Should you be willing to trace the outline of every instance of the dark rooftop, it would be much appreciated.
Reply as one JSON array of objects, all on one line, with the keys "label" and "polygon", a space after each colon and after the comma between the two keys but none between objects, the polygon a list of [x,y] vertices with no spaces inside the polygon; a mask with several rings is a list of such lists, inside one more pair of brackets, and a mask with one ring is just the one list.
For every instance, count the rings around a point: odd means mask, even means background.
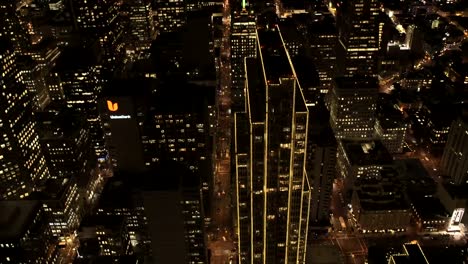
[{"label": "dark rooftop", "polygon": [[72,140],[76,138],[80,133],[80,129],[87,126],[86,121],[82,115],[69,109],[66,109],[59,112],[41,112],[35,113],[35,117],[37,125],[37,130],[41,140],[58,139],[68,139]]},{"label": "dark rooftop", "polygon": [[92,66],[99,65],[101,58],[101,54],[99,48],[96,43],[85,47],[68,47],[64,49],[58,59],[53,71],[59,72],[64,71],[69,71],[81,69],[86,69]]},{"label": "dark rooftop", "polygon": [[450,215],[437,197],[429,196],[421,196],[412,192],[408,192],[411,202],[416,210],[419,216],[424,220],[431,220],[450,217]]},{"label": "dark rooftop", "polygon": [[391,155],[381,142],[382,141],[377,140],[373,141],[362,141],[342,140],[341,144],[343,144],[344,149],[349,160],[352,165],[360,166],[377,165],[390,165],[393,163],[393,159]]},{"label": "dark rooftop", "polygon": [[279,83],[279,78],[289,78],[293,77],[293,73],[288,58],[284,44],[279,33],[278,28],[270,30],[266,31],[267,30],[258,31],[258,37],[260,46],[260,50],[263,61],[263,66],[265,70],[266,79],[267,79],[269,83]]},{"label": "dark rooftop", "polygon": [[75,258],[73,264],[117,264],[115,263],[124,264],[135,264],[139,263],[137,260],[136,256],[131,255],[127,255],[125,256],[100,256],[88,258]]},{"label": "dark rooftop", "polygon": [[0,37],[0,54],[6,53],[4,52],[8,50],[10,50],[11,51],[13,47],[9,39],[8,39],[4,37]]},{"label": "dark rooftop", "polygon": [[248,98],[250,105],[250,118],[252,118],[252,122],[263,122],[265,118],[266,102],[266,85],[264,81],[263,75],[261,71],[261,66],[259,60],[254,58],[246,58],[246,64],[247,86]]},{"label": "dark rooftop", "polygon": [[36,215],[40,209],[40,203],[37,201],[20,200],[16,201],[0,201],[0,241],[7,241],[16,240],[22,238],[27,229],[31,224]]},{"label": "dark rooftop", "polygon": [[45,187],[43,190],[34,192],[30,194],[30,199],[41,200],[57,200],[61,199],[67,188],[71,183],[71,179],[65,178],[63,179],[48,179],[44,185]]},{"label": "dark rooftop", "polygon": [[336,77],[335,80],[335,88],[338,89],[350,89],[354,90],[365,89],[375,89],[376,94],[377,93],[379,86],[378,78],[370,77],[352,76],[354,77]]}]

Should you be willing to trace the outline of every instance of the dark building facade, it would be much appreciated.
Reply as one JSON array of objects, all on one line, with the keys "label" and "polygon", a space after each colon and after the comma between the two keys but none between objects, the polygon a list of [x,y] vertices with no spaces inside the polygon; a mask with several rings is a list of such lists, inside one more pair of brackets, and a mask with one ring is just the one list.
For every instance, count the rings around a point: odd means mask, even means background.
[{"label": "dark building facade", "polygon": [[337,23],[339,34],[339,44],[337,49],[339,60],[339,75],[350,76],[357,74],[373,76],[377,76],[377,54],[379,50],[379,26],[378,19],[380,10],[378,0],[352,0],[343,2],[337,9]]}]

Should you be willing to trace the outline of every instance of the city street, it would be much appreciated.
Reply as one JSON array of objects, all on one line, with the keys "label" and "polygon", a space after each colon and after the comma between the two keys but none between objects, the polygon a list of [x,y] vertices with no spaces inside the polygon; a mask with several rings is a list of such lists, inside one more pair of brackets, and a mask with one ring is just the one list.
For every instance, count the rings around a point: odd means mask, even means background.
[{"label": "city street", "polygon": [[223,7],[223,32],[221,48],[219,89],[217,93],[217,98],[218,117],[215,137],[214,158],[214,186],[212,196],[212,214],[213,224],[208,235],[209,239],[209,248],[211,251],[211,264],[217,264],[236,263],[236,248],[233,241],[234,235],[232,231],[231,176],[231,170],[230,166],[231,158],[230,154],[231,140],[231,122],[232,124],[230,89],[231,84],[230,59],[230,4],[228,0],[225,0]]}]

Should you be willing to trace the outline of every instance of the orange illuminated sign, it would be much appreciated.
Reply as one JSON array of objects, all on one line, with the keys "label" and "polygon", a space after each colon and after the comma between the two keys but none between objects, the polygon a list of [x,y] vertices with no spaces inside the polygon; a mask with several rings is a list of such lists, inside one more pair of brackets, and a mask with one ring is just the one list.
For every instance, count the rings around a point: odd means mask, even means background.
[{"label": "orange illuminated sign", "polygon": [[114,112],[118,110],[118,103],[113,103],[112,101],[108,100],[107,101],[107,106],[109,111]]}]

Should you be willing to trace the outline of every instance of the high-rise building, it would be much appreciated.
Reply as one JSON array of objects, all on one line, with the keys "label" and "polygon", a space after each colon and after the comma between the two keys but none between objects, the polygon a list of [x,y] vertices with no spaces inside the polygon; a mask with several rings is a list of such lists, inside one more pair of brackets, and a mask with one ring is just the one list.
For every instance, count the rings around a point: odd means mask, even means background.
[{"label": "high-rise building", "polygon": [[257,45],[258,53],[257,58],[247,58],[245,62],[246,68],[246,112],[235,113],[235,167],[237,230],[240,263],[300,263],[304,262],[306,248],[310,194],[310,187],[306,173],[306,163],[308,120],[309,114],[301,87],[278,27],[257,33]]},{"label": "high-rise building", "polygon": [[79,178],[88,177],[95,165],[96,158],[90,136],[89,125],[84,117],[75,112],[64,110],[60,112],[42,112],[36,113],[35,117],[38,128],[39,139],[52,178],[66,178],[70,177],[78,179]]},{"label": "high-rise building", "polygon": [[29,201],[22,200],[18,201],[4,201],[0,202],[0,224],[2,227],[0,233],[0,263],[28,263],[35,264],[50,263],[50,249],[55,246],[48,237],[48,226],[41,208],[41,204],[37,201]]},{"label": "high-rise building", "polygon": [[148,218],[148,224],[152,238],[152,253],[155,263],[209,263],[206,248],[204,221],[204,213],[202,203],[201,183],[198,177],[191,171],[186,168],[179,166],[176,162],[166,161],[158,168],[154,172],[152,176],[155,188],[147,188],[143,193],[143,198],[145,210]]},{"label": "high-rise building", "polygon": [[231,34],[230,43],[231,41],[231,56],[230,60],[231,64],[231,79],[232,83],[231,90],[231,96],[234,109],[240,110],[244,109],[245,97],[245,82],[244,84],[245,76],[245,65],[244,61],[246,57],[256,57],[257,53],[256,48],[256,18],[254,14],[250,13],[245,9],[240,12],[235,12],[232,17]]},{"label": "high-rise building", "polygon": [[158,25],[157,29],[159,33],[172,32],[179,31],[186,23],[186,16],[187,0],[153,0],[153,5],[156,12],[156,16],[157,24]]},{"label": "high-rise building", "polygon": [[149,49],[151,45],[151,41],[156,37],[156,33],[155,24],[153,18],[152,4],[150,0],[132,0],[125,3],[129,5],[128,10],[130,36],[136,51],[142,50]]},{"label": "high-rise building", "polygon": [[455,184],[464,184],[468,182],[468,124],[467,120],[462,119],[458,119],[453,122],[449,131],[448,140],[445,147],[441,162],[441,166],[443,173],[449,176]]},{"label": "high-rise building", "polygon": [[[193,171],[197,171],[205,164],[211,160],[211,144],[209,134],[209,110],[208,106],[214,104],[214,89],[209,88],[186,83],[180,83],[173,81],[170,87],[165,87],[161,86],[159,92],[155,97],[148,112],[148,116],[143,124],[142,142],[144,151],[145,165],[151,167],[159,163],[163,159],[167,159],[179,162]],[[173,89],[173,87],[178,87],[178,89]]]},{"label": "high-rise building", "polygon": [[337,23],[339,34],[338,58],[341,58],[338,62],[339,66],[339,75],[350,76],[357,74],[373,76],[377,76],[377,55],[379,48],[379,26],[378,19],[380,10],[379,7],[379,1],[375,0],[351,0],[342,2],[337,10]]},{"label": "high-rise building", "polygon": [[27,33],[26,28],[23,22],[20,17],[18,9],[19,1],[0,0],[0,36],[6,38],[10,40],[15,50],[19,51],[24,50],[30,46],[31,42]]},{"label": "high-rise building", "polygon": [[100,50],[94,45],[82,48],[82,47],[77,48],[73,47],[67,49],[63,51],[58,60],[56,65],[52,71],[51,76],[56,80],[55,84],[58,91],[56,94],[61,94],[59,90],[63,91],[65,104],[70,108],[82,114],[87,119],[90,130],[91,140],[97,156],[99,157],[105,154],[104,139],[98,109],[98,104],[97,99],[101,92],[103,83],[101,56]]},{"label": "high-rise building", "polygon": [[[102,97],[99,100],[99,110],[105,135],[106,147],[109,153],[111,163],[116,171],[137,172],[141,172],[145,168],[144,163],[142,141],[141,137],[142,131],[142,125],[145,120],[147,108],[146,99],[149,94],[144,92],[148,86],[149,82],[132,79],[126,80],[117,79],[110,82],[104,90]],[[135,86],[140,87],[137,91],[130,88]]]},{"label": "high-rise building", "polygon": [[336,138],[340,139],[344,138],[353,139],[368,139],[374,136],[375,115],[378,92],[378,79],[371,77],[336,77],[329,99],[330,101],[330,123],[335,133]]},{"label": "high-rise building", "polygon": [[21,76],[22,83],[28,90],[32,98],[32,106],[34,111],[44,110],[46,106],[50,103],[50,99],[46,84],[45,78],[44,69],[39,66],[30,56],[20,56],[17,61]]},{"label": "high-rise building", "polygon": [[46,162],[39,145],[39,140],[32,114],[32,106],[28,91],[20,82],[18,66],[16,62],[16,53],[8,40],[0,39],[0,67],[3,69],[0,84],[3,89],[0,98],[0,104],[3,110],[0,114],[0,148],[0,191],[1,199],[7,199],[22,198],[29,195],[36,183],[40,183],[49,177],[49,171],[46,165]]},{"label": "high-rise building", "polygon": [[328,123],[329,117],[329,112],[322,106],[310,109],[309,126],[314,128],[309,129],[307,148],[307,173],[314,191],[312,192],[311,199],[309,222],[309,226],[318,226],[323,223],[329,222],[330,212],[330,205],[333,185],[333,181],[336,176],[337,142],[334,136],[333,131]]},{"label": "high-rise building", "polygon": [[323,88],[323,93],[327,93],[331,88],[337,69],[337,62],[336,51],[338,43],[338,35],[334,20],[331,14],[315,12],[313,18],[307,27],[308,42],[311,56],[313,58],[314,64],[319,74],[321,90]]},{"label": "high-rise building", "polygon": [[49,179],[45,184],[43,189],[37,192],[33,192],[29,199],[37,200],[41,202],[45,217],[50,226],[51,236],[58,238],[64,241],[71,236],[80,223],[83,213],[83,208],[82,197],[79,195],[77,183],[75,178],[64,178],[60,179]]},{"label": "high-rise building", "polygon": [[83,33],[84,33],[87,38],[95,38],[103,51],[102,58],[103,74],[109,79],[113,74],[119,65],[118,60],[123,58],[123,56],[118,56],[118,53],[123,51],[123,47],[121,39],[123,32],[123,26],[118,16],[117,5],[113,1],[105,0],[95,0],[79,1],[73,0],[71,5],[72,9],[72,14],[74,18],[75,27]]}]

